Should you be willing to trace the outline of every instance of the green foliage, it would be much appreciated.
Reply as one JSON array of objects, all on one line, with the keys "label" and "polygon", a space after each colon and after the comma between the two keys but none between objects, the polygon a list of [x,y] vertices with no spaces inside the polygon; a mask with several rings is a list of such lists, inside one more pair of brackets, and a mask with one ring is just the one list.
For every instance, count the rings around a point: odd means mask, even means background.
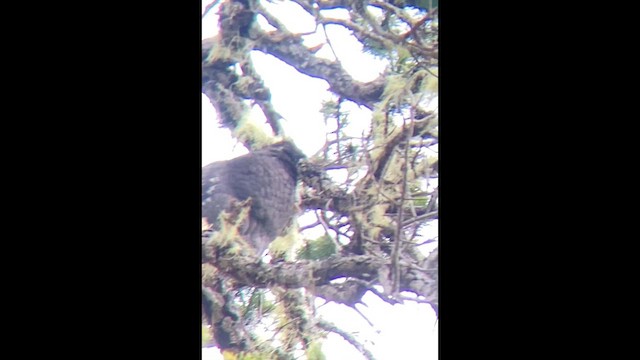
[{"label": "green foliage", "polygon": [[202,324],[202,346],[205,347],[212,346],[213,344],[213,337],[210,328],[206,325]]},{"label": "green foliage", "polygon": [[328,235],[326,234],[314,240],[308,240],[305,246],[298,250],[297,255],[298,259],[317,260],[326,259],[337,252],[337,247],[335,241]]},{"label": "green foliage", "polygon": [[425,77],[422,81],[422,90],[428,92],[437,93],[438,91],[438,68],[433,68],[428,71]]},{"label": "green foliage", "polygon": [[431,10],[438,7],[439,5],[439,0],[415,0],[416,7],[419,7]]},{"label": "green foliage", "polygon": [[332,119],[334,120],[338,119],[340,122],[340,129],[338,130],[343,130],[349,124],[348,120],[349,116],[349,112],[340,109],[341,101],[339,102],[332,99],[330,100],[322,101],[321,111],[325,122]]},{"label": "green foliage", "polygon": [[391,2],[396,6],[401,7],[406,6],[413,7],[424,10],[431,10],[438,7],[439,0],[396,0]]},{"label": "green foliage", "polygon": [[223,351],[222,354],[224,360],[273,360],[272,356],[262,353],[242,353],[238,354],[230,351]]},{"label": "green foliage", "polygon": [[403,98],[406,93],[407,79],[403,76],[394,74],[387,77],[387,82],[384,89],[382,97],[383,99],[381,102],[384,104],[388,104],[390,103],[395,105],[403,103]]},{"label": "green foliage", "polygon": [[[413,198],[413,206],[417,208],[425,208],[428,203],[428,197],[426,196],[422,196],[416,197],[412,196]],[[418,193],[422,193],[423,191],[421,188],[420,184],[418,182],[414,182],[414,183],[409,185],[409,190],[411,194]]]},{"label": "green foliage", "polygon": [[326,358],[322,352],[322,344],[317,341],[313,341],[309,346],[306,352],[307,358],[309,360],[326,360]]},{"label": "green foliage", "polygon": [[325,119],[325,120],[332,117],[337,113],[338,109],[338,103],[334,100],[325,100],[327,101],[322,101],[322,103],[320,111]]},{"label": "green foliage", "polygon": [[205,63],[210,64],[220,60],[224,60],[233,59],[234,55],[233,51],[226,47],[221,46],[216,42],[209,52],[205,60]]},{"label": "green foliage", "polygon": [[363,46],[363,51],[377,58],[382,59],[390,59],[390,54],[389,50],[386,46],[391,45],[388,43],[384,44],[376,40],[369,38],[364,38],[362,42]]},{"label": "green foliage", "polygon": [[244,318],[248,320],[257,319],[273,311],[275,307],[274,302],[267,299],[265,295],[265,291],[261,289],[256,288],[254,289],[244,289],[239,292],[239,297],[241,301],[240,308]]},{"label": "green foliage", "polygon": [[297,228],[293,227],[288,229],[287,233],[282,236],[277,237],[269,246],[269,254],[274,258],[278,258],[287,260],[291,260],[291,258],[294,254],[294,249],[299,245],[301,241],[298,233]]},{"label": "green foliage", "polygon": [[349,158],[350,161],[354,161],[354,163],[357,159],[357,157],[360,152],[361,151],[359,146],[353,143],[350,143],[345,146],[345,153]]},{"label": "green foliage", "polygon": [[239,122],[238,126],[234,129],[233,134],[241,143],[250,142],[256,145],[258,148],[266,146],[272,143],[272,137],[270,136],[264,131],[262,126],[260,126],[250,119],[250,114],[244,113],[242,118]]}]

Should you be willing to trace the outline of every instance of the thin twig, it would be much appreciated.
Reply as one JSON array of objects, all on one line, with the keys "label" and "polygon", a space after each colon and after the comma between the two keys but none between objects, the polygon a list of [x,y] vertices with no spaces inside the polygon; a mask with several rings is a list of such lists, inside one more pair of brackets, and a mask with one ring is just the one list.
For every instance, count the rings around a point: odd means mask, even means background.
[{"label": "thin twig", "polygon": [[427,244],[436,242],[438,240],[433,239],[429,239],[427,240],[426,240],[420,243],[416,243],[415,246],[420,246],[425,245]]},{"label": "thin twig", "polygon": [[402,225],[404,227],[412,224],[416,222],[432,219],[437,219],[438,217],[439,212],[438,211],[434,211],[432,212],[426,213],[415,217],[405,221]]},{"label": "thin twig", "polygon": [[202,18],[204,18],[212,8],[216,6],[220,1],[221,0],[214,0],[213,2],[206,6],[204,11],[202,15]]},{"label": "thin twig", "polygon": [[365,38],[369,38],[382,44],[384,44],[390,41],[394,44],[399,45],[405,45],[409,51],[414,51],[427,59],[437,58],[437,50],[434,48],[424,46],[404,40],[400,36],[387,32],[381,32],[371,31],[349,20],[345,20],[337,18],[328,18],[320,17],[319,20],[322,24],[331,24],[340,25],[352,31],[354,36],[360,41],[364,41]]},{"label": "thin twig", "polygon": [[375,328],[375,326],[361,311],[354,306],[352,306],[352,309],[358,313],[368,324],[370,326],[373,328]]},{"label": "thin twig", "polygon": [[390,304],[390,305],[394,305],[398,303],[398,301],[397,301],[383,293],[379,291],[374,287],[371,284],[371,282],[367,282],[361,279],[354,278],[350,278],[349,281],[357,283],[367,288],[367,290],[372,292],[373,294],[377,296],[382,300]]},{"label": "thin twig", "polygon": [[394,13],[397,17],[403,21],[411,27],[414,23],[414,19],[407,15],[407,14],[403,9],[382,1],[372,1],[370,4],[371,6],[383,8]]},{"label": "thin twig", "polygon": [[325,222],[324,217],[324,210],[319,210],[320,214],[319,215],[317,210],[315,213],[319,223],[321,224],[324,229],[326,234],[329,234],[329,229],[330,229],[329,225]]},{"label": "thin twig", "polygon": [[319,225],[322,225],[320,221],[316,221],[316,222],[299,228],[300,233],[301,232],[308,229],[313,228]]},{"label": "thin twig", "polygon": [[330,49],[335,58],[335,60],[339,65],[340,63],[339,58],[338,58],[333,46],[329,38],[324,24],[320,24],[323,30],[325,37],[325,38]]},{"label": "thin twig", "polygon": [[352,335],[341,329],[337,327],[337,326],[322,319],[319,319],[317,323],[318,327],[327,331],[335,333],[341,336],[345,340],[358,350],[367,360],[375,360],[373,354],[364,347],[364,345],[357,341]]}]

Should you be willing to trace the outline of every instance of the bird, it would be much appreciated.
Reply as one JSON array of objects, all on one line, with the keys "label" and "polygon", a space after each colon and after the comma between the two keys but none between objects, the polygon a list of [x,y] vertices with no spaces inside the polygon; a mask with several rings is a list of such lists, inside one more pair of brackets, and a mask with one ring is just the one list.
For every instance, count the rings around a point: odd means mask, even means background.
[{"label": "bird", "polygon": [[202,168],[202,213],[203,221],[213,226],[213,229],[219,229],[218,217],[222,211],[228,210],[233,203],[250,199],[250,208],[248,217],[239,230],[240,234],[254,250],[258,256],[262,255],[272,241],[281,234],[296,214],[296,186],[298,179],[298,162],[305,157],[304,153],[288,139],[262,148],[245,155],[229,160],[210,163]]}]

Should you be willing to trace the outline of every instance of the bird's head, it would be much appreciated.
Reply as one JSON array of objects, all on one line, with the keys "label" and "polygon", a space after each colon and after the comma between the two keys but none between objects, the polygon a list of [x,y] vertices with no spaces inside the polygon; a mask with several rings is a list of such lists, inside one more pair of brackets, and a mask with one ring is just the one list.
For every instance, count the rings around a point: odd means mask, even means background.
[{"label": "bird's head", "polygon": [[291,174],[296,175],[297,178],[297,168],[298,162],[302,159],[306,158],[305,154],[291,141],[285,140],[268,146],[257,151],[266,153],[277,158],[285,164],[290,170]]}]

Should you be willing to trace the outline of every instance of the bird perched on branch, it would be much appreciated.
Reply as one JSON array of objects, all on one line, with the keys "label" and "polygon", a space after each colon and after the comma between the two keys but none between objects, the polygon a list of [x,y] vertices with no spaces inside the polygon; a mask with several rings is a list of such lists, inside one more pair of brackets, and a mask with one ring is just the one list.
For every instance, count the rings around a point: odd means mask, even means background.
[{"label": "bird perched on branch", "polygon": [[283,141],[230,160],[211,163],[202,168],[202,218],[218,230],[218,215],[229,208],[233,202],[250,200],[251,207],[247,219],[240,228],[240,233],[255,250],[257,255],[261,255],[273,240],[282,233],[295,214],[296,185],[298,178],[297,163],[306,156],[290,141]]}]

